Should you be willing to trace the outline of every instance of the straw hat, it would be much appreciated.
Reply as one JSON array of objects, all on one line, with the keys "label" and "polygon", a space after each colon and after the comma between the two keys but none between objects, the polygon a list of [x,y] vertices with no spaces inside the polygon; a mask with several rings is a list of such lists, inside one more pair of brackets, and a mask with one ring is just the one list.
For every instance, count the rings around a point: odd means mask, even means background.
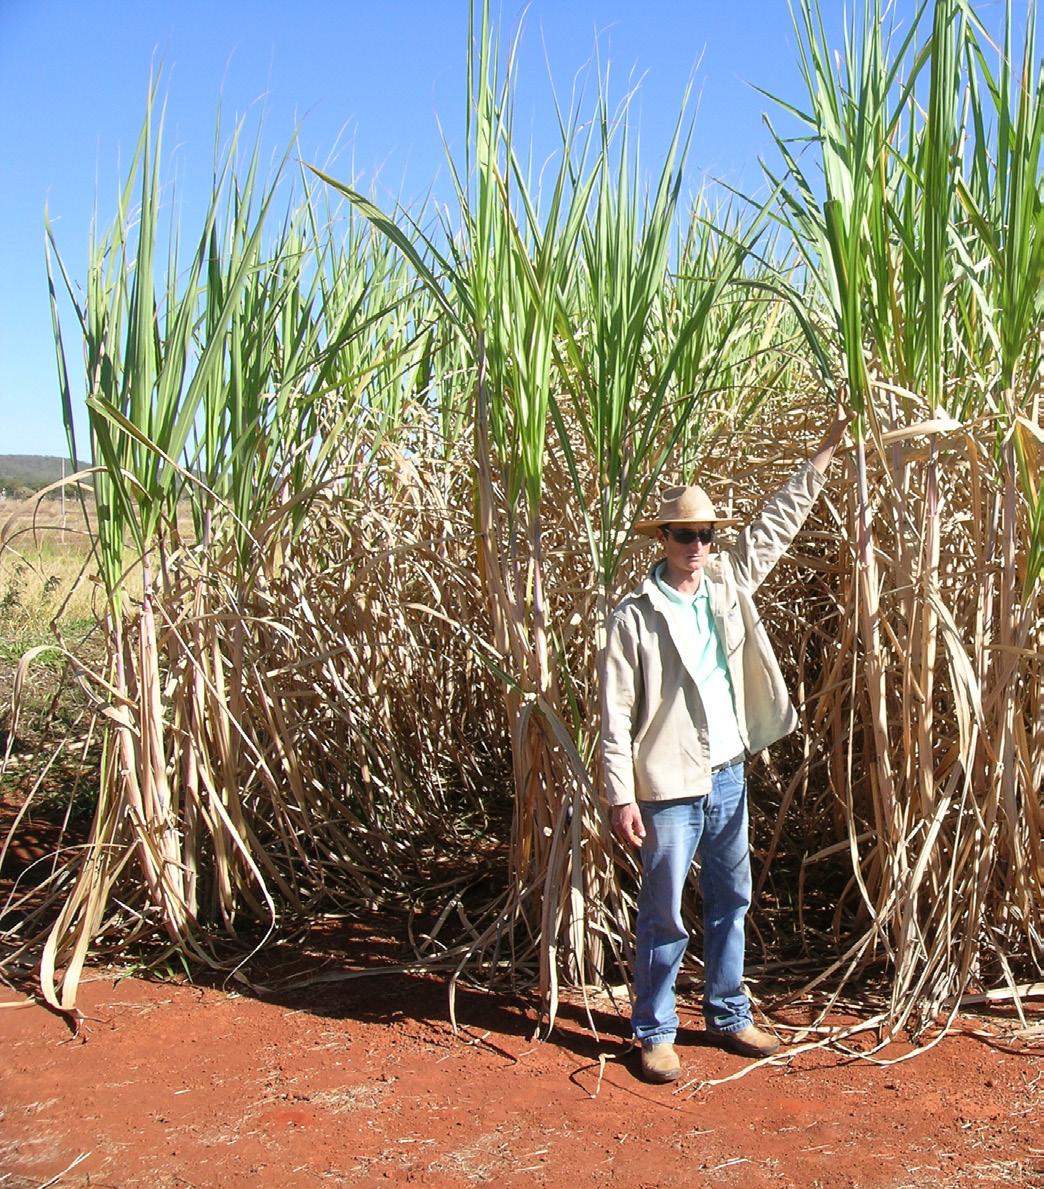
[{"label": "straw hat", "polygon": [[670,487],[664,491],[656,518],[636,522],[634,528],[636,532],[647,537],[655,538],[660,528],[665,524],[712,523],[717,527],[728,527],[741,523],[737,518],[723,517],[718,515],[707,493],[699,485]]}]

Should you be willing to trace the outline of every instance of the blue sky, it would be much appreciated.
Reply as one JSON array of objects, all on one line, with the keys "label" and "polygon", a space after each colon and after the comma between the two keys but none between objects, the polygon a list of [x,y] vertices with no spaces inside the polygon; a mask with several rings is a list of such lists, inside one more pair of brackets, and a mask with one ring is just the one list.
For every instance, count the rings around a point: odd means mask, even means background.
[{"label": "blue sky", "polygon": [[[468,0],[208,0],[0,0],[0,136],[7,175],[0,189],[0,453],[64,453],[43,254],[44,207],[49,210],[66,265],[76,281],[84,279],[91,214],[107,226],[139,132],[151,71],[161,66],[167,110],[164,145],[168,171],[186,208],[208,187],[218,110],[226,127],[237,115],[262,116],[264,145],[278,155],[298,124],[303,155],[390,204],[397,198],[417,199],[435,182],[436,193],[447,194],[441,129],[454,153],[462,147]],[[748,82],[794,100],[802,97],[786,0],[504,0],[498,7],[502,28],[513,31],[524,11],[517,128],[551,144],[550,74],[561,95],[568,96],[576,73],[595,60],[610,63],[615,97],[640,80],[631,122],[640,133],[645,169],[655,172],[691,78],[697,115],[689,165],[692,190],[708,175],[752,191],[760,184],[756,159],[770,144],[760,116],[771,106]],[[1003,10],[999,1],[978,3],[979,13],[996,25]],[[842,4],[821,0],[839,31]],[[914,0],[896,0],[900,19],[915,11]],[[68,351],[76,346],[71,321],[64,327]]]}]

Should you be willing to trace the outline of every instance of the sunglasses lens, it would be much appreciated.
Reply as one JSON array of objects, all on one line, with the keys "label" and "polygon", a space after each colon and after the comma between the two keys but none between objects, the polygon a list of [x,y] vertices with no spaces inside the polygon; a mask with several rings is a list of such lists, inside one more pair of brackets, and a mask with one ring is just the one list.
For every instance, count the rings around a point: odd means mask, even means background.
[{"label": "sunglasses lens", "polygon": [[697,530],[677,529],[668,529],[668,534],[677,542],[681,544],[690,544],[697,540],[703,544],[712,544],[714,537],[714,528],[710,527]]}]

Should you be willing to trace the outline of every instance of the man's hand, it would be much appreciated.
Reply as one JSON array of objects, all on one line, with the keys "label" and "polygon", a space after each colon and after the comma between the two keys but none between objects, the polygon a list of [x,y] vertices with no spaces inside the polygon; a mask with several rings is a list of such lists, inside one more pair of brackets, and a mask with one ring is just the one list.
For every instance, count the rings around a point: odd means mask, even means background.
[{"label": "man's hand", "polygon": [[614,835],[621,841],[636,848],[640,848],[646,833],[637,804],[631,802],[611,807],[610,815],[611,828]]},{"label": "man's hand", "polygon": [[842,382],[835,391],[834,421],[826,436],[826,441],[833,441],[835,445],[842,441],[848,427],[855,418],[855,414],[847,401],[847,387]]},{"label": "man's hand", "polygon": [[854,415],[846,401],[846,390],[844,385],[840,385],[835,393],[835,406],[833,423],[829,427],[811,459],[814,466],[824,475],[836,450],[843,440]]}]

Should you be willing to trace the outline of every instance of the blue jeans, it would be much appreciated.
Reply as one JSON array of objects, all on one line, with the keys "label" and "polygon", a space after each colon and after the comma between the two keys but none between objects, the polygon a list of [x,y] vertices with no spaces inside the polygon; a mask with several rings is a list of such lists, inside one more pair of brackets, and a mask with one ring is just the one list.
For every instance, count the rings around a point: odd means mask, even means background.
[{"label": "blue jeans", "polygon": [[745,776],[742,761],[713,774],[711,792],[705,797],[638,804],[646,832],[641,852],[643,868],[635,936],[635,999],[632,1010],[632,1029],[642,1044],[673,1042],[678,1028],[674,986],[689,938],[681,916],[682,891],[695,853],[700,855],[700,886],[703,908],[705,977],[703,1011],[708,1025],[722,1032],[737,1032],[752,1023],[749,1001],[742,989],[745,939],[744,919],[752,897]]}]

